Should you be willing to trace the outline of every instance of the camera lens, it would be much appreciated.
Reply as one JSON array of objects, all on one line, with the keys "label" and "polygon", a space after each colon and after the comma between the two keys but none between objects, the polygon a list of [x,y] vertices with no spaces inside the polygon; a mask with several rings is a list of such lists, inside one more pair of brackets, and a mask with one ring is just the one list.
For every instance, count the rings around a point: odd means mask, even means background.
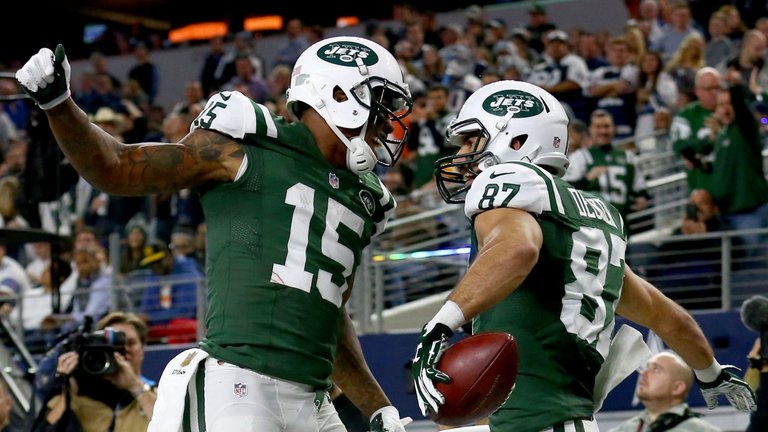
[{"label": "camera lens", "polygon": [[81,368],[87,373],[93,375],[104,375],[113,368],[113,362],[110,353],[104,350],[86,350],[81,354],[80,363]]}]

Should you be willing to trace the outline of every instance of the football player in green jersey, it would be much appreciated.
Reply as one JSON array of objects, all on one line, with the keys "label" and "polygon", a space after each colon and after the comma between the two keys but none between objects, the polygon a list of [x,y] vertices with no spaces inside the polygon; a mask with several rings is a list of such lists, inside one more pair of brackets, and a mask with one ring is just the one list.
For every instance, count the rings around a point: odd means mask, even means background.
[{"label": "football player in green jersey", "polygon": [[[748,386],[734,374],[732,368],[719,366],[703,333],[690,315],[653,286],[635,275],[625,263],[626,228],[619,212],[602,197],[578,190],[560,178],[567,169],[568,119],[562,107],[552,95],[530,83],[503,80],[486,86],[471,95],[448,130],[448,139],[461,148],[457,154],[437,161],[438,188],[447,203],[464,203],[465,214],[472,221],[472,246],[469,269],[435,316],[424,326],[411,371],[422,413],[438,412],[445,399],[433,383],[451,379],[435,367],[452,333],[471,318],[474,332],[503,331],[515,336],[520,353],[516,387],[507,400],[490,418],[490,431],[537,432],[547,430],[598,431],[593,414],[602,402],[598,374],[611,350],[616,313],[653,330],[694,369],[709,407],[717,405],[718,394],[724,394],[740,411],[755,409],[754,396]],[[646,359],[635,359],[638,367]]]},{"label": "football player in green jersey", "polygon": [[372,170],[377,163],[392,165],[398,158],[408,135],[396,140],[389,138],[395,124],[410,112],[412,101],[399,66],[392,54],[369,40],[353,37],[336,37],[316,42],[296,62],[287,99],[289,109],[299,122],[289,123],[238,92],[223,92],[213,95],[192,125],[190,133],[176,143],[145,143],[126,146],[94,126],[70,98],[69,81],[70,70],[63,47],[40,50],[16,74],[18,81],[47,114],[53,133],[67,157],[83,177],[100,190],[114,194],[139,195],[194,187],[199,191],[208,229],[206,274],[208,290],[207,333],[198,348],[185,351],[168,363],[159,384],[159,397],[149,431],[205,430],[218,432],[346,431],[326,394],[333,381],[363,413],[371,417],[371,431],[404,431],[403,423],[366,364],[345,305],[363,249],[383,228],[396,203]]}]

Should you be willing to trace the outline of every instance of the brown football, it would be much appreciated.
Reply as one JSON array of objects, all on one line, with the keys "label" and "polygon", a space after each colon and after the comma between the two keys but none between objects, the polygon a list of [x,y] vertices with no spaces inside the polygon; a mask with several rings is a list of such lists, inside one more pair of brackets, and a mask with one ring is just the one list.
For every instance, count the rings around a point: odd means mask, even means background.
[{"label": "brown football", "polygon": [[445,350],[436,367],[452,378],[450,383],[436,383],[436,389],[445,396],[445,404],[440,407],[438,414],[430,413],[430,418],[438,424],[456,426],[471,424],[489,416],[503,404],[514,387],[518,368],[518,353],[516,341],[512,335],[502,332],[486,332],[466,337]]}]

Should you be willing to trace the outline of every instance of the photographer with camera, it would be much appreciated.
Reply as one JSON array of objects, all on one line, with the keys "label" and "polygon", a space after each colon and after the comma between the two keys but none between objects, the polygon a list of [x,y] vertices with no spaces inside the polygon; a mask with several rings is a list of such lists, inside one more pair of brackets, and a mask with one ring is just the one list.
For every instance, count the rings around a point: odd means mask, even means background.
[{"label": "photographer with camera", "polygon": [[[70,335],[61,343],[41,362],[38,385],[44,392],[45,408],[32,431],[45,431],[60,430],[72,423],[79,423],[85,432],[131,432],[146,431],[153,412],[156,396],[153,382],[141,376],[141,371],[147,334],[147,325],[138,315],[114,311],[98,322],[95,331],[90,331],[88,319],[82,329]],[[46,376],[44,371],[55,361],[55,377]]]},{"label": "photographer with camera", "polygon": [[749,365],[744,379],[754,388],[757,398],[757,410],[752,413],[750,419],[750,424],[746,432],[768,431],[768,298],[761,296],[754,296],[743,303],[741,310],[741,318],[746,327],[760,333],[747,357]]}]

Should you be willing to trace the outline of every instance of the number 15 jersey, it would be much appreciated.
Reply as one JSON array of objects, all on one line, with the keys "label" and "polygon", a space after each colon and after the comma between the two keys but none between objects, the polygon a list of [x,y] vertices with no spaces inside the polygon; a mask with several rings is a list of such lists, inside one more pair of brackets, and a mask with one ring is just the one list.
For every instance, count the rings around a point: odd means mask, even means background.
[{"label": "number 15 jersey", "polygon": [[235,181],[199,189],[208,232],[207,256],[208,308],[206,320],[207,334],[199,345],[214,357],[274,377],[311,385],[318,389],[329,387],[342,312],[342,298],[361,259],[362,250],[376,233],[381,232],[395,205],[394,199],[375,174],[360,176],[330,165],[320,152],[309,129],[302,123],[289,124],[237,92],[222,92],[212,97],[191,127],[218,131],[240,141],[247,159],[247,166]]}]

